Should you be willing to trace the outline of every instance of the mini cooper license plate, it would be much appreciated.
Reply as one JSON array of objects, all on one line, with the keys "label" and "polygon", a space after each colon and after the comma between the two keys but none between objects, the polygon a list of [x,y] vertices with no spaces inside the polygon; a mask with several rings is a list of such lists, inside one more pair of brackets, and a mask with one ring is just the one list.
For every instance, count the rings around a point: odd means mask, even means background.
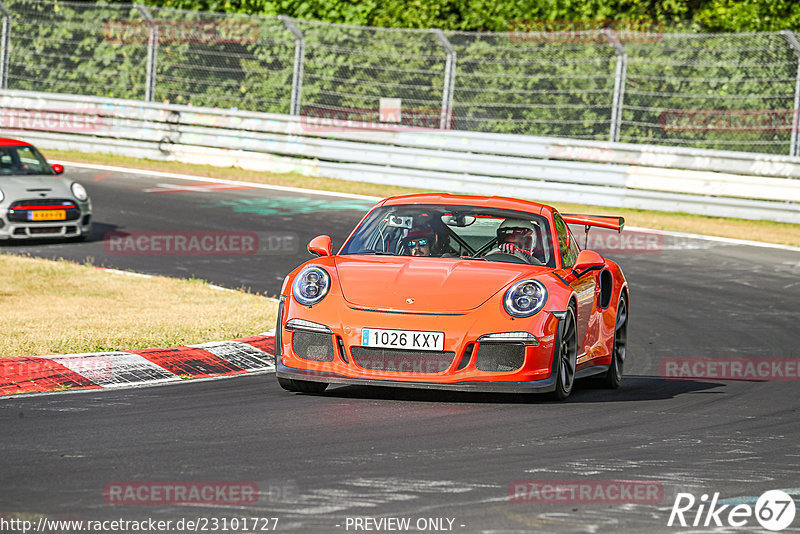
[{"label": "mini cooper license plate", "polygon": [[47,221],[66,220],[66,210],[38,210],[36,211],[29,211],[29,221]]},{"label": "mini cooper license plate", "polygon": [[388,348],[414,350],[444,351],[444,332],[438,332],[413,331],[399,330],[391,330],[363,328],[361,344],[366,347]]}]

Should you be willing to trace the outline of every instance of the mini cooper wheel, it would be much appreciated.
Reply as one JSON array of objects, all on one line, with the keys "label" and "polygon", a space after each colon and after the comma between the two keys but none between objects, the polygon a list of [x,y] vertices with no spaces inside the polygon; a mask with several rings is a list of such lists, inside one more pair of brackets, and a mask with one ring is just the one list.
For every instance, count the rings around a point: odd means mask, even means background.
[{"label": "mini cooper wheel", "polygon": [[623,375],[623,370],[627,352],[627,328],[628,314],[626,298],[623,293],[618,303],[616,319],[611,363],[607,372],[603,378],[603,386],[611,389],[615,389],[619,388]]},{"label": "mini cooper wheel", "polygon": [[574,307],[571,303],[565,315],[560,343],[558,349],[558,355],[553,364],[557,366],[556,386],[552,396],[558,400],[565,400],[571,393],[574,383],[577,360],[577,343],[576,320]]},{"label": "mini cooper wheel", "polygon": [[283,378],[279,377],[278,380],[279,385],[285,390],[293,392],[312,393],[322,393],[327,388],[328,384],[320,382],[315,382],[300,380]]}]

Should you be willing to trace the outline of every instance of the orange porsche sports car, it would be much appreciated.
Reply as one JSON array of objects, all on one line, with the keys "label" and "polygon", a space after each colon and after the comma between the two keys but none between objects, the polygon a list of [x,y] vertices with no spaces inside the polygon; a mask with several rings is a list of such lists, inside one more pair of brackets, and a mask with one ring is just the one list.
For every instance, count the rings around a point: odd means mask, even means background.
[{"label": "orange porsche sports car", "polygon": [[277,380],[286,391],[321,392],[331,383],[504,392],[549,392],[559,400],[569,396],[576,378],[596,376],[605,387],[616,388],[620,385],[626,353],[628,287],[620,266],[594,251],[582,250],[567,224],[622,230],[624,219],[617,217],[560,214],[551,206],[510,198],[422,194],[384,199],[371,209],[335,255],[329,236],[318,236],[309,243],[308,250],[316,256],[287,275],[281,291],[275,342]]}]

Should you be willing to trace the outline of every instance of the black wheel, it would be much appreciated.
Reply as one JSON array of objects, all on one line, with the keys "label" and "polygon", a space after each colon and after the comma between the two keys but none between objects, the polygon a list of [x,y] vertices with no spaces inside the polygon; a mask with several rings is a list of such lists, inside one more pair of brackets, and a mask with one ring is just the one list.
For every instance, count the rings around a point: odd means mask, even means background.
[{"label": "black wheel", "polygon": [[623,375],[624,363],[626,358],[627,344],[627,330],[628,314],[626,298],[623,293],[618,304],[615,325],[614,340],[612,352],[612,359],[608,370],[603,379],[603,386],[608,388],[615,389],[619,388]]},{"label": "black wheel", "polygon": [[278,377],[278,381],[280,386],[287,391],[307,393],[321,393],[327,388],[328,384],[320,382],[314,382],[301,380],[282,378]]},{"label": "black wheel", "polygon": [[296,387],[294,381],[290,379],[278,377],[277,379],[280,386],[286,391],[295,392],[300,391]]},{"label": "black wheel", "polygon": [[562,334],[558,351],[558,356],[553,364],[557,365],[556,388],[553,393],[553,397],[558,400],[564,400],[570,395],[574,384],[576,366],[577,362],[577,340],[576,319],[574,307],[571,303],[567,310],[563,325]]}]

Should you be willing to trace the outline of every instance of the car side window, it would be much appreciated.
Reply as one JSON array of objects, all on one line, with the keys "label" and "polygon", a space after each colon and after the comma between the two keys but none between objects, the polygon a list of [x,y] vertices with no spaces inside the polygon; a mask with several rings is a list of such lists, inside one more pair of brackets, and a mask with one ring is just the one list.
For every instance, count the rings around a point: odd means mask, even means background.
[{"label": "car side window", "polygon": [[563,267],[566,268],[571,267],[576,261],[579,250],[576,241],[570,232],[566,223],[560,215],[555,214],[554,220]]}]

